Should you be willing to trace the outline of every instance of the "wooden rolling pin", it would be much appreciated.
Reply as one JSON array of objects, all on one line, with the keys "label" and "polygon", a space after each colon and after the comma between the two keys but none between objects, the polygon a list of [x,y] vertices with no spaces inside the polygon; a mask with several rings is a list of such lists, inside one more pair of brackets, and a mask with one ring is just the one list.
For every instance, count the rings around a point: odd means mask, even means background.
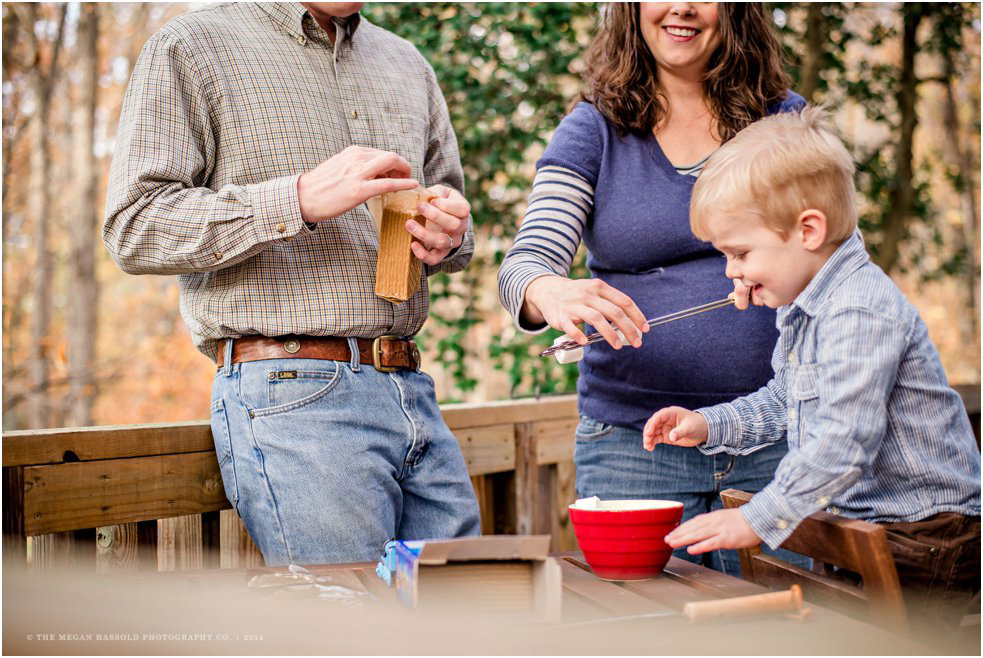
[{"label": "wooden rolling pin", "polygon": [[694,623],[721,618],[733,618],[783,612],[802,612],[802,593],[799,585],[794,584],[786,591],[717,600],[694,602],[690,602],[684,605],[682,614]]},{"label": "wooden rolling pin", "polygon": [[792,585],[789,590],[771,593],[699,602],[691,602],[684,605],[682,613],[672,612],[662,612],[616,617],[565,624],[560,625],[565,628],[600,625],[651,619],[685,616],[690,622],[697,623],[722,619],[739,618],[780,613],[784,613],[787,618],[805,622],[811,609],[802,606],[802,593],[799,585]]}]

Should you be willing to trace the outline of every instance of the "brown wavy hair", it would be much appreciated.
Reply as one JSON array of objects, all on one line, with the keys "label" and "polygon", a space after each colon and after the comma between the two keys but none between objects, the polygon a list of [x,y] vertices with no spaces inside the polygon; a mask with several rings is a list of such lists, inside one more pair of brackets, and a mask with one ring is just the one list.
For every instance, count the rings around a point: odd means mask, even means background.
[{"label": "brown wavy hair", "polygon": [[[741,3],[723,2],[718,7],[720,42],[708,62],[703,88],[708,107],[715,120],[717,136],[724,143],[746,126],[764,116],[769,105],[785,98],[791,81],[783,67],[781,44],[766,18],[762,3]],[[640,25],[638,2],[626,3],[610,3],[605,7],[602,21],[585,54],[585,88],[578,99],[592,103],[620,134],[647,135],[667,115],[667,100],[659,84],[655,60],[643,38]]]}]

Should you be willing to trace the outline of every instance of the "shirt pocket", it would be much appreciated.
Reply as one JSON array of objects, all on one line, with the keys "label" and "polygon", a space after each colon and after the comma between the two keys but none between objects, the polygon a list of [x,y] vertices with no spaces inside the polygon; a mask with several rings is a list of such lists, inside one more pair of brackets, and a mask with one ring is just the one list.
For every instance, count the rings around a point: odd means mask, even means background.
[{"label": "shirt pocket", "polygon": [[413,113],[397,113],[389,115],[385,123],[385,130],[389,149],[407,160],[411,166],[411,176],[417,179],[424,186],[423,165],[425,160],[428,140],[428,128],[426,116]]},{"label": "shirt pocket", "polygon": [[821,372],[818,364],[801,364],[792,375],[788,424],[789,441],[796,445],[800,444],[807,424],[815,415],[819,402],[818,383]]}]

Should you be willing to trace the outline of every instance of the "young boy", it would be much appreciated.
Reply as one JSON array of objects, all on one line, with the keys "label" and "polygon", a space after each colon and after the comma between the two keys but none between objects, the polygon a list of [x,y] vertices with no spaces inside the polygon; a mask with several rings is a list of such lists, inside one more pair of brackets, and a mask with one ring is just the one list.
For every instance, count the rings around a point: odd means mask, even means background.
[{"label": "young boy", "polygon": [[698,447],[704,453],[746,454],[773,442],[787,440],[790,449],[770,484],[739,509],[721,510],[695,517],[666,536],[671,547],[689,546],[689,554],[765,543],[776,549],[805,517],[819,510],[885,525],[911,616],[958,621],[980,588],[980,454],[959,396],[950,388],[921,318],[888,277],[869,260],[856,225],[852,160],[819,108],[767,117],[743,130],[710,158],[693,190],[690,227],[698,238],[710,241],[727,259],[726,275],[733,280],[739,308],[747,308],[748,294],[753,303],[778,309],[779,340],[773,355],[774,378],[758,392],[728,403],[691,411],[678,407],[662,408],[649,419],[643,431],[643,446],[650,451],[658,443]]}]

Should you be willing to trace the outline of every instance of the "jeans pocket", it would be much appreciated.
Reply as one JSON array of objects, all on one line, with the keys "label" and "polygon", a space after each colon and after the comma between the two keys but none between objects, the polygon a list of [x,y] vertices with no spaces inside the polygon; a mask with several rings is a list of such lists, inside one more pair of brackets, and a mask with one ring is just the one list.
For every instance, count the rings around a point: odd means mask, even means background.
[{"label": "jeans pocket", "polygon": [[914,590],[926,595],[931,595],[940,584],[938,576],[939,566],[939,559],[942,552],[937,544],[920,540],[899,531],[886,529],[886,539],[893,558],[902,588]]},{"label": "jeans pocket", "polygon": [[340,362],[326,361],[324,368],[310,369],[270,370],[267,375],[266,400],[267,406],[251,410],[254,416],[267,416],[297,409],[320,399],[327,395],[337,384],[341,375]]},{"label": "jeans pocket", "polygon": [[235,460],[232,447],[231,434],[225,407],[224,400],[218,399],[213,402],[211,408],[211,429],[217,457],[227,498],[238,513],[238,504],[239,496],[237,478],[235,467]]},{"label": "jeans pocket", "polygon": [[614,431],[615,426],[600,421],[585,415],[581,415],[575,433],[575,440],[580,441],[585,441],[594,440],[605,436]]}]

